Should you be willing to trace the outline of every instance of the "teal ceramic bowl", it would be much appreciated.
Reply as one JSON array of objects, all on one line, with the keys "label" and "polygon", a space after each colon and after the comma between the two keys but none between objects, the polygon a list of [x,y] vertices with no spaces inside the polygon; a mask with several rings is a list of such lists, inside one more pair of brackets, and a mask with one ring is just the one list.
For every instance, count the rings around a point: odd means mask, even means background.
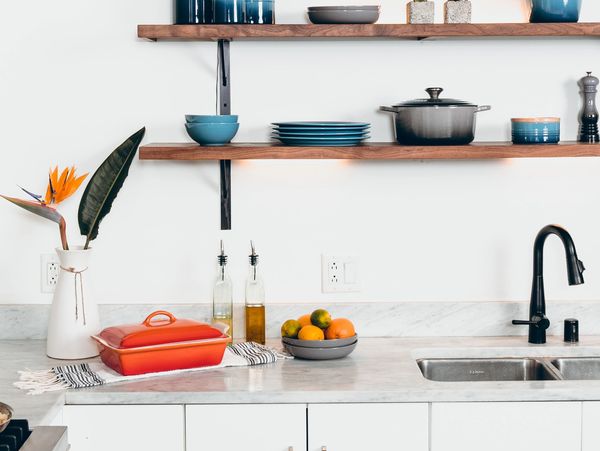
[{"label": "teal ceramic bowl", "polygon": [[560,118],[513,118],[511,121],[513,143],[520,144],[545,144],[558,143],[560,140]]},{"label": "teal ceramic bowl", "polygon": [[222,146],[230,142],[236,134],[239,128],[239,123],[229,123],[197,124],[186,124],[186,129],[189,136],[197,143],[204,146]]},{"label": "teal ceramic bowl", "polygon": [[185,115],[186,123],[238,123],[238,115]]},{"label": "teal ceramic bowl", "polygon": [[530,23],[574,22],[578,22],[582,3],[582,0],[531,0],[531,8]]}]

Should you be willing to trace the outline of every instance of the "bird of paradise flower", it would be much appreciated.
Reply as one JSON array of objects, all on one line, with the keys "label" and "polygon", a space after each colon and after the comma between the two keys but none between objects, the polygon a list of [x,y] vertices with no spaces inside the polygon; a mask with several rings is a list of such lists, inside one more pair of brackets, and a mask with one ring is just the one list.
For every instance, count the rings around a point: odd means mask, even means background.
[{"label": "bird of paradise flower", "polygon": [[59,224],[59,228],[62,246],[64,250],[69,250],[66,232],[66,222],[61,214],[57,211],[56,206],[61,203],[74,194],[88,175],[87,173],[77,177],[75,166],[63,169],[60,173],[57,165],[49,174],[49,178],[45,196],[38,195],[24,188],[20,187],[27,194],[35,200],[33,201],[27,200],[1,195],[0,196],[18,206],[30,212]]}]

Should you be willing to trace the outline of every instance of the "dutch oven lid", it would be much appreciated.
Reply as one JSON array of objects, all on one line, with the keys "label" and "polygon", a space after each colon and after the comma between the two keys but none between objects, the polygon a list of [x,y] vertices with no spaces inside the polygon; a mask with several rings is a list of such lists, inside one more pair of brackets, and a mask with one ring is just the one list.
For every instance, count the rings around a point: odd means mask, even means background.
[{"label": "dutch oven lid", "polygon": [[[164,311],[157,311],[150,314],[142,324],[130,324],[110,327],[103,330],[99,335],[113,347],[123,349],[172,343],[225,337],[222,331],[208,324],[189,319],[177,319],[171,313]],[[157,316],[166,316],[167,320],[152,320]]]},{"label": "dutch oven lid", "polygon": [[430,87],[425,90],[429,94],[430,98],[426,99],[418,99],[409,101],[394,105],[394,107],[431,107],[466,106],[475,107],[477,106],[468,102],[454,99],[449,99],[439,98],[444,88],[436,87]]}]

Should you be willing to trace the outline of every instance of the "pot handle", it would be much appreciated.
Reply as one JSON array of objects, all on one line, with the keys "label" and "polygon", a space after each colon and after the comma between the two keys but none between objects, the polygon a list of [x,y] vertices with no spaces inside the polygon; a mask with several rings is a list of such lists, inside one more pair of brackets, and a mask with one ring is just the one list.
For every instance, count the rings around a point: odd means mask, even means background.
[{"label": "pot handle", "polygon": [[163,325],[154,325],[150,322],[154,317],[162,315],[166,316],[170,319],[168,324],[173,324],[176,320],[176,319],[173,314],[169,312],[160,310],[152,313],[144,320],[143,325],[147,326],[148,327],[159,327]]},{"label": "pot handle", "polygon": [[489,105],[481,105],[483,106],[478,106],[475,111],[475,113],[480,112],[487,111],[491,110],[492,107]]},{"label": "pot handle", "polygon": [[384,106],[380,106],[380,110],[383,111],[395,113],[398,111],[393,107]]}]

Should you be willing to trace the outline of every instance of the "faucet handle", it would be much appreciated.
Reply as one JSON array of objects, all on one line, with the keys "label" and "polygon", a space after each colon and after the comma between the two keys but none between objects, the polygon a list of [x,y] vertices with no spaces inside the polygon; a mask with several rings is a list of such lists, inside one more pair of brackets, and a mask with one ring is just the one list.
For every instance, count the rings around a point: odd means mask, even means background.
[{"label": "faucet handle", "polygon": [[549,328],[550,324],[549,320],[546,316],[542,314],[531,316],[531,320],[513,320],[512,323],[514,325],[524,325],[533,326],[537,328],[545,330]]}]

